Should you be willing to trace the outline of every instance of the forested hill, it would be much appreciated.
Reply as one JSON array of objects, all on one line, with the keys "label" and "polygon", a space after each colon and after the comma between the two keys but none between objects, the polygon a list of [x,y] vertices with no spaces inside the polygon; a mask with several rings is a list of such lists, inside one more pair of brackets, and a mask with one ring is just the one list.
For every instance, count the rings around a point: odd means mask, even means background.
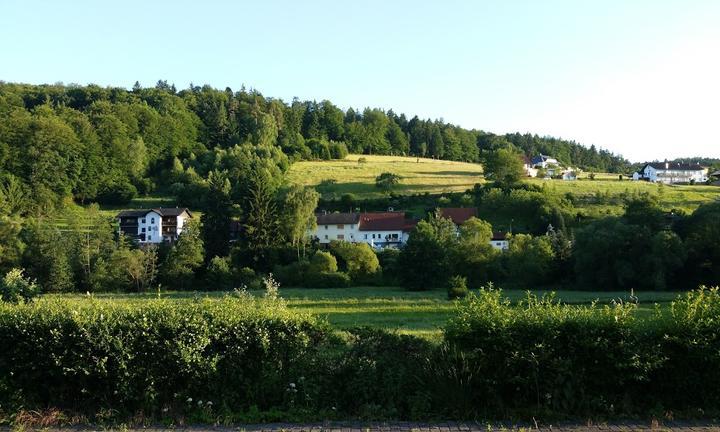
[{"label": "forested hill", "polygon": [[554,138],[515,134],[497,136],[476,130],[469,130],[437,120],[408,119],[404,114],[367,108],[361,112],[353,109],[343,111],[328,101],[293,101],[289,103],[266,97],[255,91],[236,91],[193,86],[181,91],[161,80],[153,89],[136,86],[132,89],[69,85],[35,85],[0,83],[0,173],[2,182],[31,192],[34,200],[45,204],[70,195],[81,201],[121,201],[131,195],[160,187],[187,183],[187,177],[207,175],[228,152],[251,151],[257,156],[268,156],[282,172],[295,159],[324,159],[341,156],[347,152],[373,154],[410,154],[453,160],[480,161],[487,152],[511,142],[529,156],[542,152],[555,156],[563,163],[588,170],[624,172],[629,165],[624,159],[605,151]]}]

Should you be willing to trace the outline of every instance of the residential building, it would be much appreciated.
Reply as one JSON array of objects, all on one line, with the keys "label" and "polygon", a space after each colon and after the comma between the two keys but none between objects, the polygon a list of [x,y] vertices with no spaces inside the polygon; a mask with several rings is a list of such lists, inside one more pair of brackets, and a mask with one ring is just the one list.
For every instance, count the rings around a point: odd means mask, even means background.
[{"label": "residential building", "polygon": [[472,217],[477,217],[477,208],[472,207],[470,208],[439,208],[439,213],[442,217],[451,219],[455,225],[459,232],[459,227],[465,222]]},{"label": "residential building", "polygon": [[643,180],[653,182],[669,184],[680,183],[703,183],[707,181],[707,170],[698,164],[689,164],[665,161],[667,162],[646,163],[641,170],[633,174],[633,180]]},{"label": "residential building", "polygon": [[498,232],[494,232],[490,242],[491,246],[502,251],[509,249],[509,245],[508,232]]},{"label": "residential building", "polygon": [[532,167],[537,168],[542,168],[547,170],[550,167],[556,167],[560,165],[557,159],[550,156],[540,154],[533,158],[531,162]]},{"label": "residential building", "polygon": [[137,241],[142,244],[156,244],[164,242],[172,242],[176,240],[182,231],[187,220],[193,216],[187,208],[179,208],[162,208],[139,210],[128,210],[122,211],[116,216],[119,224],[119,232]]},{"label": "residential building", "polygon": [[328,244],[333,240],[355,243],[364,242],[376,249],[380,249],[388,247],[400,247],[406,243],[410,233],[417,223],[417,220],[407,219],[404,212],[387,211],[387,212],[345,213],[325,213],[317,215],[317,228],[308,234],[322,244]]},{"label": "residential building", "polygon": [[523,156],[523,167],[527,177],[531,177],[532,178],[537,177],[538,169],[534,168],[532,162],[527,156]]}]

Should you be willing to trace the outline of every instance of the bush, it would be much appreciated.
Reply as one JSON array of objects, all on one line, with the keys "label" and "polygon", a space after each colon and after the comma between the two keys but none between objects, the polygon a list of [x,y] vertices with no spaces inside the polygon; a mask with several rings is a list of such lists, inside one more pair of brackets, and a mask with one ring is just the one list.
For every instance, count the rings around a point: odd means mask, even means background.
[{"label": "bush", "polygon": [[469,293],[467,285],[467,278],[460,276],[454,276],[449,279],[448,284],[448,299],[452,300],[457,299],[465,298]]},{"label": "bush", "polygon": [[303,286],[310,288],[344,288],[350,286],[351,280],[347,274],[342,272],[311,272],[306,277]]},{"label": "bush", "polygon": [[207,271],[207,282],[210,289],[226,290],[232,288],[233,278],[229,257],[219,257],[217,256],[212,258],[208,264]]},{"label": "bush", "polygon": [[142,411],[148,417],[210,413],[207,422],[231,408],[236,413],[251,410],[291,409],[305,402],[302,394],[293,400],[288,397],[288,384],[311,371],[321,343],[330,335],[328,327],[309,316],[290,311],[279,302],[258,300],[248,296],[217,301],[179,302],[156,300],[139,303],[75,302],[46,302],[13,306],[0,305],[0,388],[0,405],[5,410],[55,408],[92,415],[106,409],[127,416]]},{"label": "bush", "polygon": [[309,271],[312,273],[330,273],[337,272],[338,268],[337,263],[337,259],[333,255],[328,252],[318,250],[315,252],[310,261]]},{"label": "bush", "polygon": [[24,276],[23,270],[21,269],[13,268],[0,281],[0,299],[4,302],[16,303],[29,301],[39,294],[39,287],[33,279]]},{"label": "bush", "polygon": [[332,159],[336,159],[341,160],[346,158],[348,154],[348,148],[344,142],[337,142],[331,141],[329,145],[329,151]]}]

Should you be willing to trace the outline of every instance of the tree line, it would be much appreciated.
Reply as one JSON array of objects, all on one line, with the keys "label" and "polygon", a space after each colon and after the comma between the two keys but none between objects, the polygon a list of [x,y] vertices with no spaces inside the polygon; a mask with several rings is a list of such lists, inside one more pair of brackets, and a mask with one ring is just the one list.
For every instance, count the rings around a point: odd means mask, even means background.
[{"label": "tree line", "polygon": [[556,155],[564,164],[605,171],[623,171],[630,165],[620,157],[594,147],[587,148],[570,141],[532,135],[511,134],[499,136],[478,130],[468,130],[440,120],[422,119],[373,108],[342,110],[329,101],[284,101],[264,96],[255,90],[222,90],[192,85],[181,91],[161,80],[155,87],[145,88],[137,84],[131,90],[93,85],[37,85],[0,83],[0,182],[6,189],[10,182],[24,201],[16,195],[6,199],[15,199],[33,211],[57,206],[63,199],[72,198],[78,202],[123,203],[135,196],[157,190],[170,192],[173,170],[210,164],[223,151],[227,152],[239,146],[250,146],[281,154],[288,164],[296,160],[341,158],[348,153],[411,155],[476,162],[481,161],[496,148],[510,145],[529,155],[541,152]]}]

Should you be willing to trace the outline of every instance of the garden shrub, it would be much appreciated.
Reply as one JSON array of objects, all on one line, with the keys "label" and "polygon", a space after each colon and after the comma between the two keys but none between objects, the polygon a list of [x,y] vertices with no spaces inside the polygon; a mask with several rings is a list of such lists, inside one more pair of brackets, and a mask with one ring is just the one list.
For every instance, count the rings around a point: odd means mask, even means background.
[{"label": "garden shrub", "polygon": [[[214,414],[226,411],[242,412],[254,406],[261,410],[290,407],[285,397],[288,385],[306,372],[318,346],[329,334],[326,325],[308,316],[289,311],[279,300],[257,300],[247,297],[227,298],[220,301],[174,302],[159,300],[122,304],[88,300],[84,303],[63,301],[14,305],[0,304],[0,387],[0,406],[6,409],[55,407],[73,412],[92,414],[110,408],[122,414],[133,414],[141,411],[150,416],[170,415],[197,410],[197,401],[211,401]],[[207,410],[207,403],[200,408]]]},{"label": "garden shrub", "polygon": [[344,288],[350,286],[351,280],[347,274],[342,272],[311,272],[306,277],[303,286],[310,288]]},{"label": "garden shrub", "polygon": [[454,276],[449,279],[448,284],[448,299],[452,300],[466,297],[469,293],[467,285],[467,278],[460,276]]}]

